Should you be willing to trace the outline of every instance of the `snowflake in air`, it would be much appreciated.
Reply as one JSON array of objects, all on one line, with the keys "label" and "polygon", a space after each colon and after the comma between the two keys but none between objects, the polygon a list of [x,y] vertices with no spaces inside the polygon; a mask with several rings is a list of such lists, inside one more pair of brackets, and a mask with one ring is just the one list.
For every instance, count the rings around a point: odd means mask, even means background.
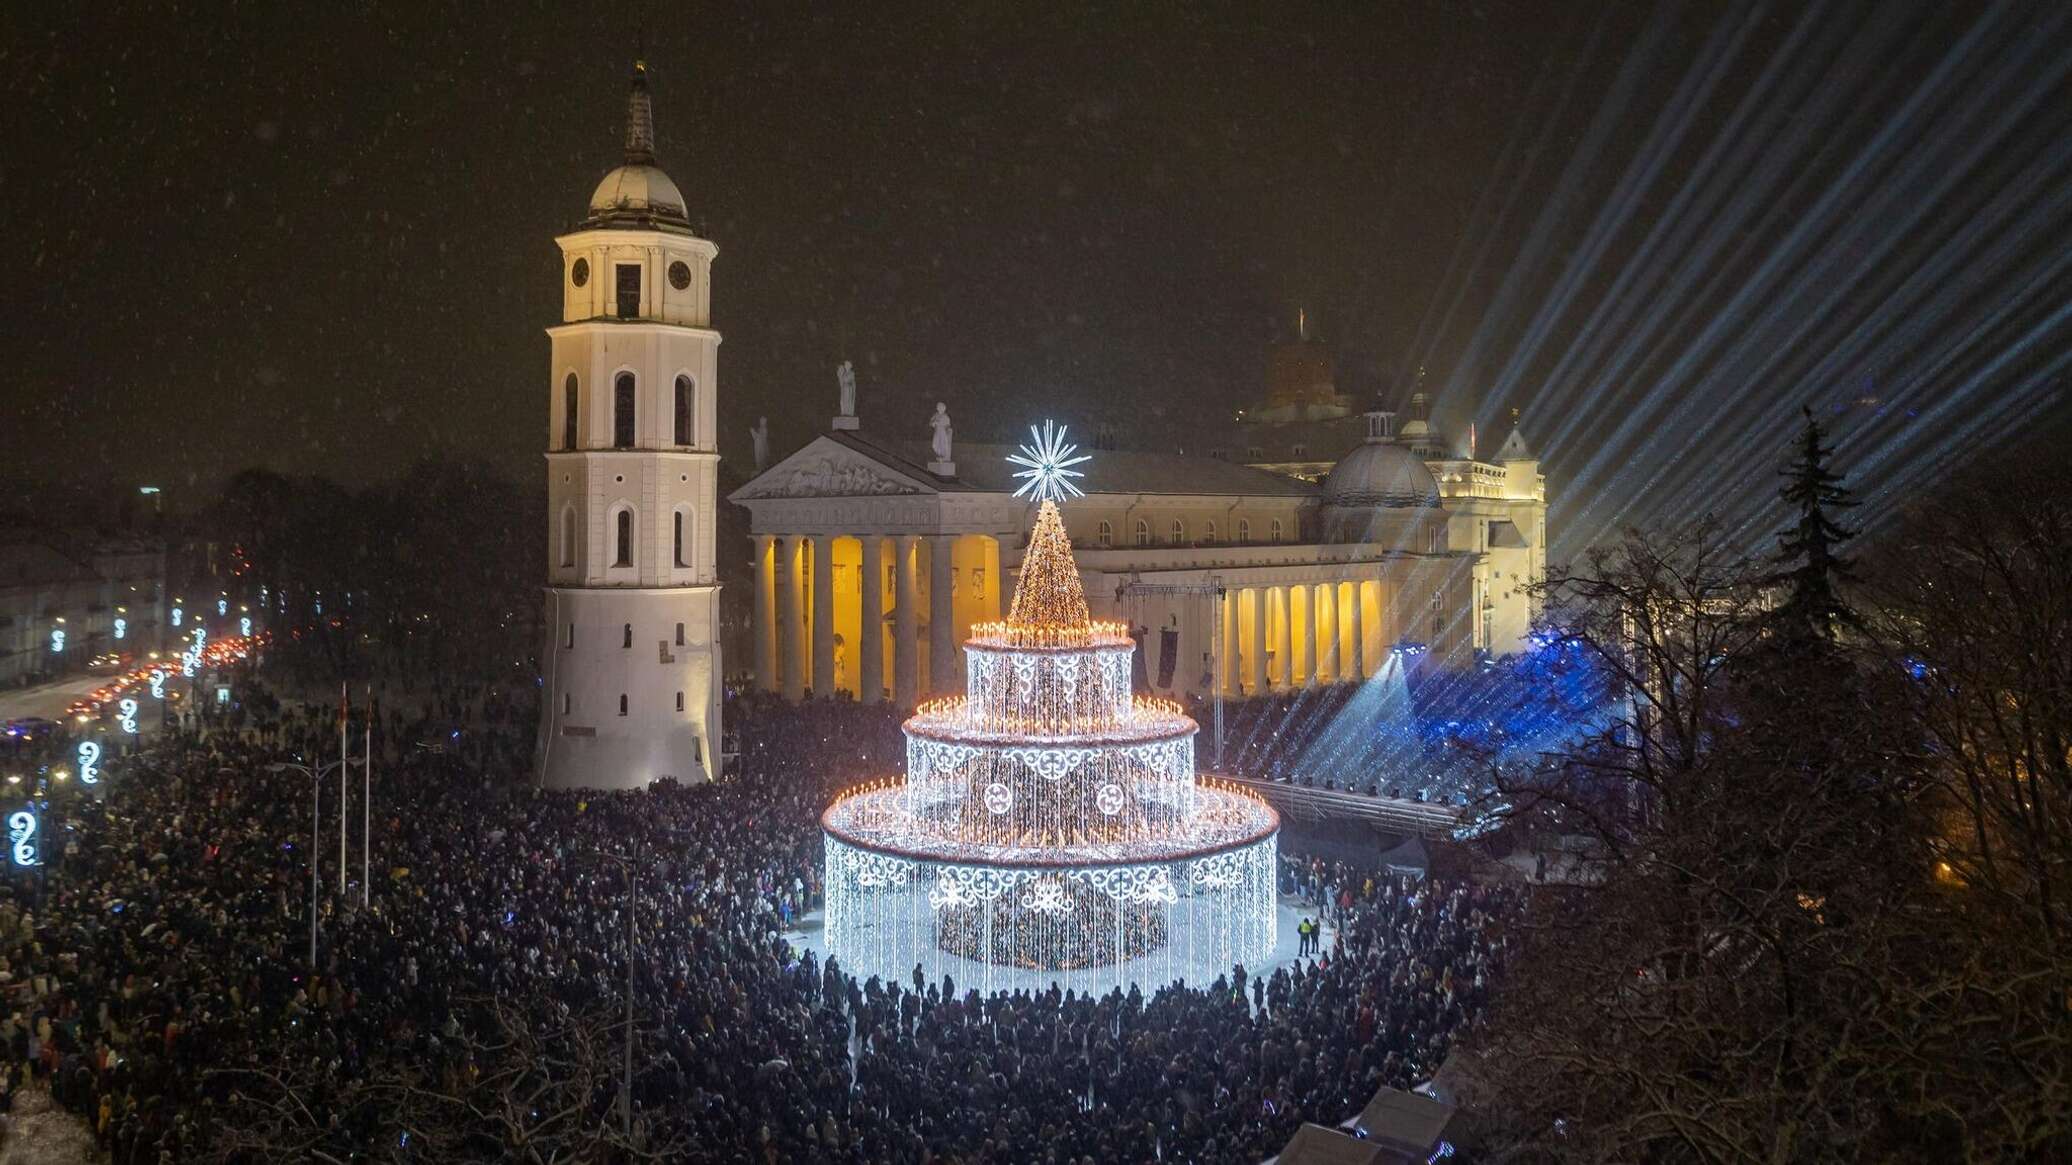
[{"label": "snowflake in air", "polygon": [[1041,427],[1031,425],[1032,442],[1021,446],[1006,458],[1010,463],[1024,467],[1012,475],[1023,481],[1012,496],[1061,502],[1069,498],[1086,496],[1070,479],[1084,477],[1084,473],[1070,467],[1091,460],[1090,455],[1074,455],[1078,446],[1065,442],[1067,428],[1046,420]]}]

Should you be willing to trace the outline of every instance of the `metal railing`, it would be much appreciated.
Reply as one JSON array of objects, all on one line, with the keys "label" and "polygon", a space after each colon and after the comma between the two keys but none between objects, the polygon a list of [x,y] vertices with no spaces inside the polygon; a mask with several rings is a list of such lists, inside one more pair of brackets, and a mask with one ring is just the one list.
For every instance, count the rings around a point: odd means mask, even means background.
[{"label": "metal railing", "polygon": [[1407,800],[1248,778],[1225,778],[1261,796],[1287,819],[1299,822],[1344,821],[1368,823],[1393,832],[1428,838],[1448,838],[1463,820],[1463,810],[1456,806]]}]

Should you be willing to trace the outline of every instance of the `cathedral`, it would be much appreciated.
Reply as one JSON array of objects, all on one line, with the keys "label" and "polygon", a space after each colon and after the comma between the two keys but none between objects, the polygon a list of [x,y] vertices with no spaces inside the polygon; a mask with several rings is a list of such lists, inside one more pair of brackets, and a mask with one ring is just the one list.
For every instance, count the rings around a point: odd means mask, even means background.
[{"label": "cathedral", "polygon": [[[1433,429],[1418,397],[1400,433],[1386,411],[1359,411],[1333,386],[1329,352],[1306,337],[1271,353],[1267,401],[1237,417],[1230,447],[1206,455],[1108,450],[1093,455],[1063,516],[1093,615],[1126,622],[1141,640],[1138,686],[1169,696],[1251,695],[1365,680],[1393,667],[1464,668],[1523,647],[1533,614],[1530,586],[1545,575],[1547,484],[1516,425],[1493,459],[1456,446]],[[693,232],[681,191],[655,162],[653,112],[643,70],[636,69],[627,106],[624,161],[596,186],[581,224],[560,238],[563,321],[549,329],[548,549],[539,776],[547,788],[640,788],[656,780],[706,780],[718,773],[722,683],[717,528],[717,332],[710,327],[712,243]],[[792,699],[836,694],[902,706],[964,689],[962,645],[975,625],[998,621],[1020,563],[1035,504],[1018,496],[1012,445],[958,444],[945,408],[883,429],[863,425],[847,365],[828,431],[763,470],[765,430],[755,430],[759,473],[730,496],[750,514],[754,685]]]},{"label": "cathedral", "polygon": [[[1218,456],[1103,450],[1082,466],[1084,495],[1062,507],[1087,599],[1098,618],[1126,620],[1143,636],[1143,686],[1167,695],[1245,695],[1364,680],[1391,664],[1459,668],[1524,647],[1533,614],[1530,585],[1544,577],[1547,499],[1539,462],[1515,428],[1493,460],[1458,453],[1421,419],[1394,433],[1386,411],[1349,414],[1358,434],[1333,460],[1261,467]],[[1012,446],[953,444],[939,405],[926,442],[917,423],[883,434],[861,423],[845,386],[843,408],[825,433],[771,466],[730,496],[750,512],[754,547],[754,649],[757,686],[792,698],[839,693],[911,706],[919,698],[963,689],[961,644],[974,624],[998,620],[1021,555],[1034,504],[1016,497]]]},{"label": "cathedral", "polygon": [[549,788],[640,788],[660,779],[703,780],[717,773],[722,681],[716,558],[718,333],[709,326],[713,243],[694,234],[680,190],[656,164],[652,106],[643,68],[636,68],[628,101],[624,162],[598,182],[580,225],[556,240],[561,252],[562,322],[547,329],[551,344],[547,446],[549,517],[542,712],[537,750],[540,780]]}]

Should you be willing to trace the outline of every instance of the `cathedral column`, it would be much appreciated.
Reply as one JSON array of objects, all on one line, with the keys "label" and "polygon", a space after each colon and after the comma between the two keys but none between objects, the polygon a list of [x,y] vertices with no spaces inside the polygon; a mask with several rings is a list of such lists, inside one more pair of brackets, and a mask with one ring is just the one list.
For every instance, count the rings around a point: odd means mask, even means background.
[{"label": "cathedral column", "polygon": [[1268,639],[1268,591],[1263,588],[1252,588],[1250,592],[1254,615],[1252,645],[1246,664],[1246,673],[1250,683],[1252,695],[1262,693],[1267,690],[1269,675],[1266,666],[1266,659]]},{"label": "cathedral column", "polygon": [[768,535],[756,535],[755,539],[756,599],[754,630],[756,641],[755,665],[758,691],[775,692],[779,686],[776,651],[778,631],[776,611],[775,537]]},{"label": "cathedral column", "polygon": [[1321,648],[1322,640],[1319,627],[1319,594],[1322,584],[1312,583],[1305,587],[1302,600],[1304,619],[1303,637],[1306,653],[1302,675],[1302,687],[1313,688],[1319,685],[1322,672]]},{"label": "cathedral column", "polygon": [[937,696],[955,691],[955,621],[951,583],[953,535],[929,535],[930,577],[930,622],[929,689]]},{"label": "cathedral column", "polygon": [[1352,596],[1350,607],[1350,623],[1351,655],[1348,678],[1355,681],[1362,681],[1368,677],[1368,667],[1366,659],[1363,610],[1364,602],[1364,582],[1356,580],[1351,584]]},{"label": "cathedral column", "polygon": [[1337,587],[1335,582],[1325,582],[1313,588],[1312,598],[1315,615],[1313,622],[1317,647],[1314,664],[1315,682],[1320,687],[1335,681],[1337,671],[1336,598]]},{"label": "cathedral column", "polygon": [[1225,587],[1215,600],[1220,610],[1220,625],[1217,630],[1221,638],[1217,658],[1219,674],[1215,679],[1219,689],[1226,694],[1236,694],[1240,688],[1241,667],[1239,645],[1238,591]]},{"label": "cathedral column", "polygon": [[859,624],[859,699],[866,704],[879,702],[883,697],[884,677],[883,658],[882,539],[873,533],[861,536],[861,602]]},{"label": "cathedral column", "polygon": [[834,665],[834,607],[832,586],[833,568],[832,556],[833,536],[822,534],[812,539],[812,662],[811,685],[816,696],[831,697],[835,695],[836,676]]},{"label": "cathedral column", "polygon": [[917,683],[916,552],[917,537],[903,534],[895,539],[896,566],[895,589],[894,683],[895,700],[901,708],[913,708],[916,699]]},{"label": "cathedral column", "polygon": [[[1280,652],[1280,681],[1291,689],[1295,684],[1295,623],[1289,611],[1289,589],[1285,587],[1267,587],[1266,592],[1266,607],[1272,619],[1280,625],[1280,645],[1273,650]],[[1265,683],[1272,687],[1272,671],[1269,666]]]},{"label": "cathedral column", "polygon": [[799,567],[801,538],[788,536],[779,540],[777,546],[778,588],[783,610],[779,639],[783,692],[786,698],[793,701],[802,699],[809,659],[805,635],[802,588]]}]

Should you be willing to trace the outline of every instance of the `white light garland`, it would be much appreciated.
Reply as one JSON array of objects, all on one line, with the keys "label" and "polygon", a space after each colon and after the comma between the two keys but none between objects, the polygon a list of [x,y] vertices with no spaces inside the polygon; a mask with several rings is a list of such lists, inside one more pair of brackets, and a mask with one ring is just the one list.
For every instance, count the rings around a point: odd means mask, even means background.
[{"label": "white light garland", "polygon": [[181,627],[184,619],[184,612],[182,607],[178,606],[173,606],[170,611],[170,623],[172,627],[177,628]]},{"label": "white light garland", "polygon": [[253,624],[251,617],[247,616],[240,617],[240,636],[247,637],[251,637]]},{"label": "white light garland", "polygon": [[79,743],[77,749],[77,763],[79,776],[83,784],[96,784],[99,780],[98,764],[102,756],[102,746],[93,740],[84,740]]},{"label": "white light garland", "polygon": [[118,702],[119,717],[118,725],[123,732],[134,735],[139,731],[136,718],[140,706],[135,698],[125,697]]},{"label": "white light garland", "polygon": [[150,694],[153,698],[164,700],[165,696],[164,684],[165,680],[165,673],[160,670],[154,670],[149,674]]},{"label": "white light garland", "polygon": [[117,640],[125,639],[128,625],[126,618],[116,617],[112,622],[112,630],[113,638]]},{"label": "white light garland", "polygon": [[64,628],[54,628],[50,633],[49,644],[52,653],[62,653],[66,649],[67,633]]}]

